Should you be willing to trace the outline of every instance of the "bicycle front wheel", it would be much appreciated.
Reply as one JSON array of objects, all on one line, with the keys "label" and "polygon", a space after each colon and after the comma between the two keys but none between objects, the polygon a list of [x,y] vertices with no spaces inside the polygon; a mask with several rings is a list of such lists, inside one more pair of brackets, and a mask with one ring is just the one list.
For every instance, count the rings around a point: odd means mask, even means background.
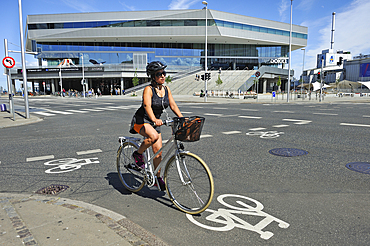
[{"label": "bicycle front wheel", "polygon": [[138,146],[130,142],[126,142],[120,146],[117,152],[117,169],[120,180],[126,189],[133,192],[137,192],[141,190],[145,184],[145,177],[142,172],[135,167],[134,161],[132,157],[133,152],[138,149]]},{"label": "bicycle front wheel", "polygon": [[188,152],[184,152],[173,156],[168,162],[165,169],[164,178],[168,195],[176,207],[180,209],[180,210],[189,214],[197,214],[202,212],[208,208],[212,200],[214,192],[214,184],[212,175],[208,167],[202,159],[196,155]]}]

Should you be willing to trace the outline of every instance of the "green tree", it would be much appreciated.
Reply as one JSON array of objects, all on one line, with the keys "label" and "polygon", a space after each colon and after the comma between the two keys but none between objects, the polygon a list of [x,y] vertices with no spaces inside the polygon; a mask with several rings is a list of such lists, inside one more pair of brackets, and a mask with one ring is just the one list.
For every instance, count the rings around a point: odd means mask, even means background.
[{"label": "green tree", "polygon": [[168,75],[165,80],[165,81],[167,84],[172,83],[172,79],[170,75]]},{"label": "green tree", "polygon": [[134,87],[138,85],[139,83],[139,78],[137,76],[137,70],[136,68],[134,75],[134,79],[133,77],[132,82]]},{"label": "green tree", "polygon": [[217,86],[221,85],[223,82],[221,78],[220,79],[220,75],[218,75],[218,79],[216,81]]},{"label": "green tree", "polygon": [[279,75],[278,79],[277,83],[276,83],[278,87],[278,91],[281,91],[280,87],[281,85],[281,78]]}]

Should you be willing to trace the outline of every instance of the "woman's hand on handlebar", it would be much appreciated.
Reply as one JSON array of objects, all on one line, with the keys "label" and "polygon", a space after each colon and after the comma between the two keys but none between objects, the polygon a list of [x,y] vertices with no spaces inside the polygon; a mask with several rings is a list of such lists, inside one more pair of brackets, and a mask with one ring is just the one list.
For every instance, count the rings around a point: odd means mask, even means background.
[{"label": "woman's hand on handlebar", "polygon": [[163,125],[163,121],[161,119],[157,119],[153,121],[154,125],[155,126],[159,126]]}]

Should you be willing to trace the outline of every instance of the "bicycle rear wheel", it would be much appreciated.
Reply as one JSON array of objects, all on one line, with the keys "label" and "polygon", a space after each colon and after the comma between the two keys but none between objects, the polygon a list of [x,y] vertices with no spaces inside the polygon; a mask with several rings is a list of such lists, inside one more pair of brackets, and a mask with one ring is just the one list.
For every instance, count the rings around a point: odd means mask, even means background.
[{"label": "bicycle rear wheel", "polygon": [[[164,178],[168,195],[175,206],[184,212],[191,214],[197,214],[202,212],[208,208],[212,200],[214,192],[214,184],[212,175],[208,167],[201,158],[194,154],[187,152],[172,156],[168,162],[165,169]],[[182,176],[183,182],[181,179]]]},{"label": "bicycle rear wheel", "polygon": [[132,156],[133,152],[139,148],[136,144],[130,142],[126,142],[120,146],[117,152],[117,169],[120,180],[127,190],[134,192],[137,192],[141,190],[145,184],[145,175],[141,171],[137,169],[134,163]]}]

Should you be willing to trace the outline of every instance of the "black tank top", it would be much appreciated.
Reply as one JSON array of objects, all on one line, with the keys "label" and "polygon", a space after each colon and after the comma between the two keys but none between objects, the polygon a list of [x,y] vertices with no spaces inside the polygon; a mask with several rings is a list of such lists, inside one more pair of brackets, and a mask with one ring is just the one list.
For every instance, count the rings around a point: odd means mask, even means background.
[{"label": "black tank top", "polygon": [[[154,87],[151,86],[152,92],[152,100],[151,107],[156,118],[160,119],[162,112],[163,114],[163,109],[167,108],[169,105],[168,91],[166,86],[164,86],[165,90],[165,94],[164,97],[159,97]],[[139,118],[143,118],[144,121],[151,122],[148,115],[147,114],[142,101],[142,104],[135,114],[136,117],[139,124],[141,123]]]}]

